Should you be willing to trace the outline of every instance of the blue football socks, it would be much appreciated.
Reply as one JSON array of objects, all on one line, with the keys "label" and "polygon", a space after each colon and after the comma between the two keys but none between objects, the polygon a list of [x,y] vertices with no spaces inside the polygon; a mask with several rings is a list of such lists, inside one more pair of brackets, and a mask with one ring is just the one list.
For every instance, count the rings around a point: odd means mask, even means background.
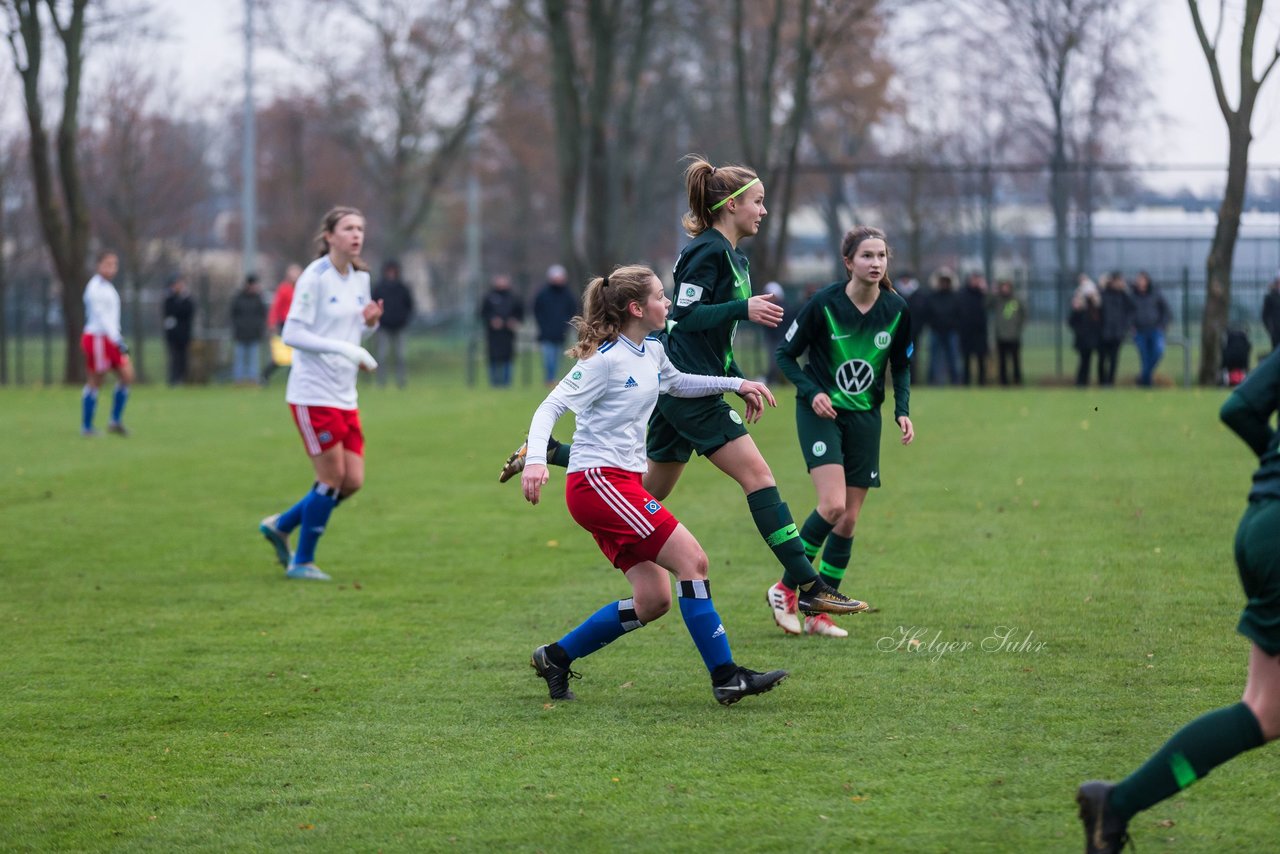
[{"label": "blue football socks", "polygon": [[315,549],[320,537],[324,532],[328,519],[337,502],[337,489],[326,484],[318,483],[303,501],[299,538],[293,561],[297,564],[313,563]]},{"label": "blue football socks", "polygon": [[732,656],[725,629],[710,597],[710,583],[706,580],[683,581],[679,582],[679,607],[687,629],[699,651],[709,672],[714,673],[719,668],[732,663]]},{"label": "blue football socks", "polygon": [[637,617],[634,607],[634,600],[630,598],[605,605],[585,621],[557,642],[571,660],[583,657],[597,651],[623,635],[644,625]]},{"label": "blue football socks", "polygon": [[129,387],[123,384],[119,384],[115,387],[113,398],[111,416],[111,423],[116,424],[120,424],[125,406],[127,402],[129,391]]},{"label": "blue football socks", "polygon": [[82,430],[89,433],[93,428],[93,423],[97,400],[97,390],[87,385],[82,390]]}]

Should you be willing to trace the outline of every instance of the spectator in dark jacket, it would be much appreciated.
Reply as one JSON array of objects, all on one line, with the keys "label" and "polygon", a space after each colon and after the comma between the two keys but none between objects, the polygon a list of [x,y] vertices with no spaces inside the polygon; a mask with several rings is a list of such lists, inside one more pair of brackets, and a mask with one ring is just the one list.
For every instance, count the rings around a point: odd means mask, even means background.
[{"label": "spectator in dark jacket", "polygon": [[912,323],[911,335],[912,341],[912,351],[910,359],[910,373],[913,382],[924,382],[926,378],[921,367],[924,359],[921,343],[924,339],[923,332],[929,322],[928,307],[930,288],[924,286],[912,275],[908,273],[899,278],[895,284],[895,288],[900,284],[906,285],[900,292],[906,300]]},{"label": "spectator in dark jacket", "polygon": [[935,272],[932,278],[932,289],[927,298],[927,314],[930,331],[930,350],[928,364],[929,381],[930,385],[949,384],[955,385],[961,383],[961,360],[960,337],[958,321],[959,311],[958,295],[954,290],[954,276],[950,269],[944,267]]},{"label": "spectator in dark jacket", "polygon": [[508,387],[511,383],[515,351],[516,335],[524,317],[524,310],[520,298],[512,290],[510,276],[503,274],[493,276],[491,290],[483,298],[479,313],[486,330],[490,385],[495,388]]},{"label": "spectator in dark jacket", "polygon": [[1272,350],[1280,349],[1280,271],[1267,290],[1262,304],[1261,319],[1270,338]]},{"label": "spectator in dark jacket", "polygon": [[1024,303],[1014,292],[1013,283],[1008,280],[1000,280],[997,285],[997,292],[990,301],[994,317],[994,331],[999,367],[999,381],[1002,386],[1022,384],[1022,378],[1020,354],[1023,331],[1026,321],[1026,309]]},{"label": "spectator in dark jacket", "polygon": [[1167,302],[1154,286],[1145,271],[1140,271],[1135,278],[1132,298],[1134,335],[1141,363],[1139,386],[1152,386],[1155,369],[1164,355],[1166,330],[1170,321],[1171,313]]},{"label": "spectator in dark jacket", "polygon": [[1098,354],[1098,378],[1100,386],[1114,386],[1119,351],[1132,326],[1132,304],[1123,275],[1117,271],[1104,278],[1100,296],[1101,302],[1101,324]]},{"label": "spectator in dark jacket", "polygon": [[181,274],[175,273],[169,276],[166,282],[166,294],[162,306],[163,327],[168,357],[168,385],[173,386],[185,383],[188,369],[188,356],[192,334],[195,306]]},{"label": "spectator in dark jacket", "polygon": [[262,298],[258,275],[249,273],[242,288],[234,297],[231,306],[231,320],[233,339],[233,380],[238,383],[258,385],[259,381],[259,347],[266,331],[267,307]]},{"label": "spectator in dark jacket", "polygon": [[400,388],[405,388],[407,377],[404,331],[412,319],[414,308],[414,302],[411,290],[401,279],[400,267],[397,261],[388,260],[383,265],[381,278],[371,291],[371,300],[382,303],[383,312],[379,322],[378,336],[377,359],[383,369],[375,373],[378,386],[385,386],[388,364],[388,351],[394,356],[396,385]]},{"label": "spectator in dark jacket", "polygon": [[1101,341],[1101,297],[1096,284],[1085,275],[1081,273],[1078,286],[1073,295],[1068,322],[1074,334],[1074,346],[1079,355],[1076,383],[1080,388],[1088,385],[1091,360]]},{"label": "spectator in dark jacket", "polygon": [[566,337],[573,329],[569,322],[579,313],[578,299],[567,284],[567,272],[563,266],[556,264],[547,269],[546,282],[535,297],[533,311],[538,330],[538,340],[542,358],[545,385],[552,387],[560,380],[559,367],[561,355],[566,348]]},{"label": "spectator in dark jacket", "polygon": [[960,312],[959,323],[960,344],[963,356],[963,383],[968,386],[976,380],[978,386],[985,386],[985,375],[986,359],[989,353],[987,306],[987,282],[981,274],[971,273],[966,278],[965,284],[958,296]]}]

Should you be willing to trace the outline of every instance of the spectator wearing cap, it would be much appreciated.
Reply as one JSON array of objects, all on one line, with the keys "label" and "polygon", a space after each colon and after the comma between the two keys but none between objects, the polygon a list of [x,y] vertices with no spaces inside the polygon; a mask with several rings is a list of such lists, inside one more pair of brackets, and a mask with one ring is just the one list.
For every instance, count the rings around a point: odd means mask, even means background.
[{"label": "spectator wearing cap", "polygon": [[195,304],[180,273],[173,273],[168,276],[165,283],[165,295],[162,306],[162,322],[168,358],[168,385],[175,386],[186,382],[188,366],[188,356],[192,334]]},{"label": "spectator wearing cap", "polygon": [[580,312],[577,298],[567,285],[567,272],[563,266],[555,264],[547,269],[545,284],[535,296],[533,311],[538,330],[538,340],[543,362],[545,384],[549,387],[554,386],[560,378],[559,365],[561,355],[566,347],[566,337],[572,329],[571,320]]},{"label": "spectator wearing cap", "polygon": [[383,312],[379,323],[377,353],[377,359],[383,369],[375,373],[378,386],[384,386],[389,369],[388,355],[393,355],[395,364],[395,380],[398,388],[404,388],[407,381],[407,371],[405,350],[404,331],[412,319],[414,308],[412,292],[402,280],[398,261],[388,260],[383,265],[381,278],[372,290],[371,299],[376,303],[381,301]]}]

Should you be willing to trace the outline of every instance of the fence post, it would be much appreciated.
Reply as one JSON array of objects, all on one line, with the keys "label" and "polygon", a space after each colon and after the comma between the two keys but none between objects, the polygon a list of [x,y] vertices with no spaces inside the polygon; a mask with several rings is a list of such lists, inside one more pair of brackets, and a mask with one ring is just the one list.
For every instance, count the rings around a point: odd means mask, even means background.
[{"label": "fence post", "polygon": [[1184,373],[1183,382],[1184,387],[1192,386],[1191,377],[1191,343],[1190,320],[1190,300],[1189,295],[1190,281],[1189,268],[1184,265],[1182,273],[1182,316],[1183,338],[1184,343],[1183,350]]}]

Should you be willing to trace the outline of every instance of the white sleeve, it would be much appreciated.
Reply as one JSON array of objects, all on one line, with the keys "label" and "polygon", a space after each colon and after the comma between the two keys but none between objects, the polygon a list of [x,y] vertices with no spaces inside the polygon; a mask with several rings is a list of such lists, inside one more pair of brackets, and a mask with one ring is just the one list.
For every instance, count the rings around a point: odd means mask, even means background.
[{"label": "white sleeve", "polygon": [[315,322],[318,310],[320,277],[308,269],[296,280],[294,295],[287,315],[286,322],[295,318],[303,322],[308,327]]},{"label": "white sleeve", "polygon": [[579,361],[551,392],[535,412],[530,425],[526,463],[546,464],[546,447],[555,423],[566,411],[572,410],[576,415],[580,415],[603,395],[607,387],[608,373],[608,364],[602,356],[596,354]]},{"label": "white sleeve", "polygon": [[[705,375],[683,373],[672,364],[665,352],[659,345],[658,355],[659,369],[659,393],[681,398],[702,397],[727,392],[735,392],[739,390],[744,379],[740,377],[720,377]],[[647,346],[653,346],[659,342],[650,341]]]},{"label": "white sleeve", "polygon": [[359,365],[367,351],[363,348],[345,341],[323,337],[312,331],[309,324],[300,318],[295,317],[292,308],[282,331],[282,340],[288,346],[303,351],[319,353],[334,353],[345,357]]}]

